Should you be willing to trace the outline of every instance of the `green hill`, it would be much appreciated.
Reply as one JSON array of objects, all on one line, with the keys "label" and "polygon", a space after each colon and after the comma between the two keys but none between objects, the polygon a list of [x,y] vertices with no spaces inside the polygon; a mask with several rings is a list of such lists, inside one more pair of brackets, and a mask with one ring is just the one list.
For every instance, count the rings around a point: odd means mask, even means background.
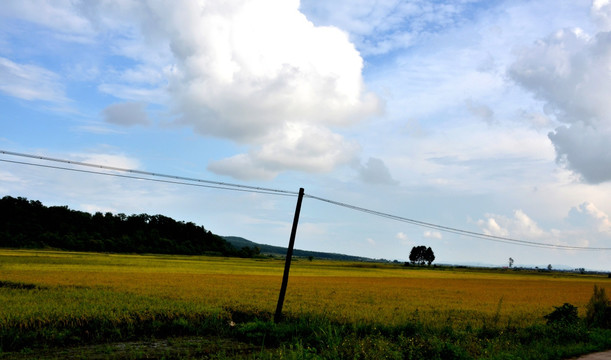
[{"label": "green hill", "polygon": [[199,255],[204,254],[229,256],[250,257],[256,255],[255,249],[244,247],[237,249],[221,237],[194,223],[178,221],[162,215],[135,214],[131,215],[98,212],[94,214],[70,209],[66,206],[45,206],[39,201],[30,201],[22,197],[15,198],[5,195],[0,201],[0,247],[11,248],[54,248],[63,250],[126,253],[149,253]]},{"label": "green hill", "polygon": [[[243,247],[257,247],[261,250],[261,254],[280,256],[286,256],[287,248],[283,247],[257,243],[241,237],[231,236],[224,236],[223,238],[235,247],[239,249]],[[368,258],[335,253],[331,253],[294,249],[293,256],[300,257],[311,257],[319,259],[343,260],[352,261],[373,261],[373,259]]]}]

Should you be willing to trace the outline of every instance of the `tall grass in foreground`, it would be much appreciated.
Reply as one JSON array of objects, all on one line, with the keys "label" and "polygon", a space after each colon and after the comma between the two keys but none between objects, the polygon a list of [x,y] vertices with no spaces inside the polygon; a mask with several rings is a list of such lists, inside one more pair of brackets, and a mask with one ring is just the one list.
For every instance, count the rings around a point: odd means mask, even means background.
[{"label": "tall grass in foreground", "polygon": [[[611,347],[611,331],[588,327],[582,320],[571,324],[547,325],[543,317],[560,304],[569,302],[578,306],[583,318],[594,284],[609,288],[609,279],[600,277],[480,272],[412,270],[393,266],[357,267],[338,262],[296,261],[289,284],[285,322],[276,325],[270,321],[277,296],[282,268],[282,261],[173,256],[149,256],[0,250],[0,354],[32,348],[56,347],[192,335],[233,340],[228,346],[221,346],[212,354],[202,349],[180,354],[184,358],[308,358],[417,359],[555,359]],[[236,342],[246,344],[244,352],[235,352]]]}]

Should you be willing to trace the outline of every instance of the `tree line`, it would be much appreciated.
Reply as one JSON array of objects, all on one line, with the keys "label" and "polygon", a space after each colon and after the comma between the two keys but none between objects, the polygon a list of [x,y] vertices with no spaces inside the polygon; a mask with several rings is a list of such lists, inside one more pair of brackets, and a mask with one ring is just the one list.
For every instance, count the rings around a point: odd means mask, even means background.
[{"label": "tree line", "polygon": [[66,206],[56,206],[46,207],[39,201],[30,201],[26,198],[5,196],[0,201],[0,247],[17,248],[55,248],[65,250],[125,253],[148,253],[171,254],[200,255],[204,254],[243,257],[252,257],[261,253],[257,247],[243,247],[238,249],[221,237],[192,222],[183,222],[161,215],[136,214],[130,215],[95,212],[95,214],[70,209]]}]

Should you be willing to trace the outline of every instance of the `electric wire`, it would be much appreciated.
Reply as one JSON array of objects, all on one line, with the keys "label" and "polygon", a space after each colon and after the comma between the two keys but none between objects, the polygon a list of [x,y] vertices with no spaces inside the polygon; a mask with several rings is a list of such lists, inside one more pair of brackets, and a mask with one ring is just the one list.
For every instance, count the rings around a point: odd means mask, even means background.
[{"label": "electric wire", "polygon": [[[298,192],[238,184],[191,178],[180,176],[149,172],[67,160],[0,150],[0,154],[9,155],[68,164],[129,173],[134,175],[129,175],[99,171],[88,170],[14,160],[0,159],[2,162],[60,170],[99,175],[180,185],[263,194],[296,197]],[[484,240],[530,247],[566,250],[607,251],[611,248],[574,246],[553,244],[523,240],[475,232],[426,222],[382,212],[304,193],[304,197],[376,216],[417,226]],[[161,177],[166,179],[158,179],[154,177]],[[136,175],[145,175],[151,177],[138,176]]]},{"label": "electric wire", "polygon": [[393,220],[407,223],[418,226],[455,234],[491,241],[523,246],[542,248],[551,248],[561,250],[575,250],[598,251],[606,251],[611,250],[611,248],[597,247],[587,247],[552,244],[510,238],[481,233],[425,222],[395,215],[369,209],[320,197],[312,195],[306,194],[304,196],[309,198],[357,211]]},{"label": "electric wire", "polygon": [[[180,184],[184,184],[175,180],[179,180],[207,184],[214,186],[202,186],[207,187],[216,188],[229,190],[234,188],[249,192],[253,192],[273,194],[282,194],[292,196],[297,196],[299,192],[260,187],[215,181],[158,173],[109,166],[54,158],[44,156],[20,153],[0,150],[0,154],[10,155],[15,156],[40,160],[69,164],[73,165],[97,168],[101,169],[124,172],[135,174],[174,179],[173,183]],[[71,170],[71,168],[65,168],[55,167],[58,169],[67,170]],[[23,162],[24,165],[34,165],[36,164]],[[102,175],[111,175],[111,174],[98,172]],[[189,183],[184,183],[186,185],[194,185]],[[7,160],[1,160],[7,162],[12,162]],[[153,180],[160,182],[159,180]]]},{"label": "electric wire", "polygon": [[53,169],[100,175],[123,178],[156,182],[161,183],[173,184],[207,188],[218,189],[233,191],[255,193],[282,196],[296,197],[293,195],[288,193],[276,192],[270,192],[262,189],[260,190],[226,187],[217,185],[194,183],[190,183],[182,181],[167,180],[150,178],[132,175],[127,175],[97,171],[63,167],[59,166],[48,165],[17,161],[12,160],[0,159],[0,161],[9,163],[32,166]]}]

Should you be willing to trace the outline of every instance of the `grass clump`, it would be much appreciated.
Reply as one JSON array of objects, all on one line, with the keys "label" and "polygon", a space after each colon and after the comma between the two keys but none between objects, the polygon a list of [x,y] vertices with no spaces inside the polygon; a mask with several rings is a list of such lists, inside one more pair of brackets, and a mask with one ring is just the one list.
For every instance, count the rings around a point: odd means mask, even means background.
[{"label": "grass clump", "polygon": [[590,326],[602,328],[611,329],[611,305],[603,287],[600,288],[595,284],[593,294],[586,306],[586,321]]},{"label": "grass clump", "polygon": [[574,305],[568,303],[564,303],[561,307],[555,307],[554,311],[544,317],[547,321],[547,325],[569,325],[576,324],[579,320],[577,307],[573,306]]}]

